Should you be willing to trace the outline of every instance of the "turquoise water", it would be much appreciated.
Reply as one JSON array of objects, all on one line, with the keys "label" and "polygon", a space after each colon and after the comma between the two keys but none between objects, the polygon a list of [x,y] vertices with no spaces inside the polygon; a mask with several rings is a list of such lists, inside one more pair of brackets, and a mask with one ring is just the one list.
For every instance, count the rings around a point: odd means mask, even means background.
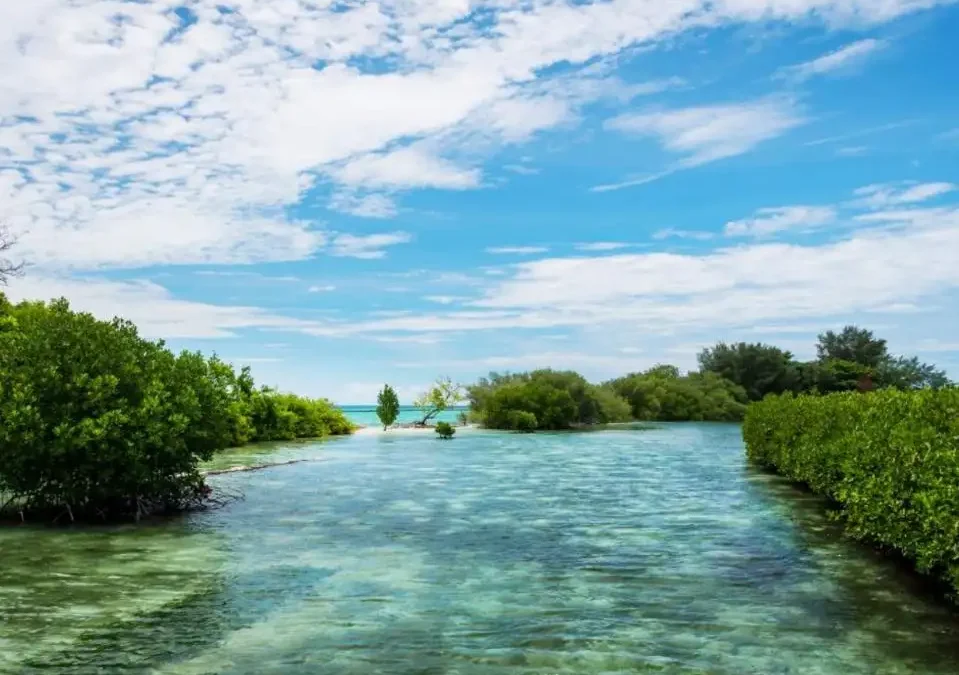
[{"label": "turquoise water", "polygon": [[208,675],[423,674],[497,675],[579,673],[774,674],[956,674],[959,616],[921,592],[907,574],[842,538],[824,516],[821,502],[744,465],[738,426],[690,424],[660,426],[652,430],[524,436],[464,430],[448,443],[428,433],[367,434],[320,443],[276,446],[263,452],[313,461],[211,478],[216,487],[244,496],[224,508],[157,525],[96,530],[0,529],[0,671],[3,675],[133,673]]},{"label": "turquoise water", "polygon": [[[380,423],[375,411],[375,405],[339,406],[350,420],[364,426],[379,426]],[[401,406],[397,423],[404,424],[418,422],[424,417],[420,410],[411,406]],[[456,422],[459,414],[468,410],[466,406],[441,412],[433,420],[434,424],[437,421]]]}]

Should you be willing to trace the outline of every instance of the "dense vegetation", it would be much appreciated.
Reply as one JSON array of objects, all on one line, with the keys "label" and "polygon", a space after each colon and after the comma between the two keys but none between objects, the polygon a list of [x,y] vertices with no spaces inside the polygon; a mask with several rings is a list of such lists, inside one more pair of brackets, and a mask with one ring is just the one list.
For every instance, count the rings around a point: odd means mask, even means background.
[{"label": "dense vegetation", "polygon": [[749,458],[834,500],[851,535],[900,554],[913,561],[920,571],[932,574],[948,583],[954,593],[959,593],[959,401],[959,388],[900,392],[892,389],[864,394],[842,393],[819,397],[807,395],[770,397],[749,407],[743,429]]},{"label": "dense vegetation", "polygon": [[737,421],[742,419],[748,399],[743,388],[712,372],[689,373],[683,377],[674,366],[658,366],[643,373],[633,374],[611,381],[609,385],[612,390],[628,402],[633,418],[639,420],[680,421]]},{"label": "dense vegetation", "polygon": [[876,338],[871,331],[849,326],[838,332],[829,331],[819,335],[815,361],[798,362],[791,353],[771,345],[742,343],[734,344],[720,343],[699,353],[699,371],[682,374],[676,366],[660,365],[640,373],[629,374],[600,385],[591,384],[577,373],[545,370],[516,374],[491,374],[468,389],[473,419],[486,427],[521,431],[554,430],[630,420],[668,421],[741,421],[748,403],[772,394],[795,393],[821,394],[891,388],[904,390],[937,389],[950,384],[944,372],[915,358],[890,356],[885,340]]},{"label": "dense vegetation", "polygon": [[890,354],[885,340],[877,338],[871,331],[847,325],[841,332],[828,331],[820,335],[816,347],[817,359],[807,362],[796,361],[790,352],[765,344],[719,344],[700,353],[698,358],[701,371],[713,372],[743,387],[750,401],[762,400],[767,394],[796,393],[828,393],[878,388],[916,389],[941,388],[950,383],[944,372],[913,357],[896,357]]},{"label": "dense vegetation", "polygon": [[468,388],[471,413],[476,421],[490,428],[524,431],[567,429],[574,426],[626,421],[630,419],[629,405],[611,389],[590,384],[579,374],[567,371],[538,370],[530,373],[499,375],[494,373]]},{"label": "dense vegetation", "polygon": [[0,511],[59,513],[71,518],[96,516],[107,519],[181,508],[202,502],[208,493],[197,464],[219,450],[256,441],[284,440],[348,433],[353,429],[342,413],[325,400],[312,400],[255,386],[248,368],[238,372],[223,361],[192,352],[174,354],[161,343],[142,339],[133,324],[118,319],[108,322],[71,310],[66,301],[11,303],[0,293]]}]

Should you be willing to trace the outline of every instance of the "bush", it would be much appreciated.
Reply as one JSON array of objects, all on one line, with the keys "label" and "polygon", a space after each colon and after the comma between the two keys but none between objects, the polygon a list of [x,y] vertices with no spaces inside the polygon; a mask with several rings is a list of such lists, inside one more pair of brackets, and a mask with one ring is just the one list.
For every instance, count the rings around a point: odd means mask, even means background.
[{"label": "bush", "polygon": [[141,339],[132,323],[116,320],[107,323],[70,310],[66,301],[0,306],[4,321],[0,338],[0,492],[25,511],[65,510],[72,517],[93,513],[138,515],[150,511],[177,508],[203,495],[204,486],[196,464],[231,443],[230,399],[223,382],[214,376],[215,365],[196,354],[173,355],[160,344]]},{"label": "bush", "polygon": [[0,293],[0,513],[8,506],[18,511],[63,514],[72,517],[138,518],[145,513],[180,509],[202,503],[209,493],[197,466],[220,450],[255,440],[276,440],[350,433],[352,425],[331,403],[255,388],[247,368],[238,374],[227,363],[192,352],[173,355],[162,343],[141,339],[132,323],[120,320],[100,321],[88,314],[72,312],[67,301],[11,303]]},{"label": "bush", "polygon": [[448,422],[440,421],[435,425],[435,430],[441,439],[448,440],[452,438],[457,430]]},{"label": "bush", "polygon": [[342,412],[325,399],[311,399],[277,391],[265,387],[252,393],[249,399],[249,414],[250,424],[253,430],[251,440],[256,442],[279,441],[321,437],[329,435],[342,435],[351,433],[353,428]]},{"label": "bush", "polygon": [[713,372],[742,387],[751,401],[760,400],[768,394],[778,394],[790,391],[799,391],[801,384],[798,369],[791,353],[773,346],[759,343],[751,344],[745,343],[729,344],[721,342],[710,348],[704,349],[698,356],[701,372]]},{"label": "bush", "polygon": [[610,388],[590,384],[579,374],[568,371],[538,370],[532,372],[513,375],[492,375],[481,380],[468,390],[473,416],[483,425],[490,428],[527,431],[534,429],[545,430],[563,430],[578,426],[630,420],[630,406]]},{"label": "bush", "polygon": [[840,393],[827,396],[771,397],[749,406],[743,429],[749,458],[837,502],[847,530],[855,537],[896,552],[913,561],[919,570],[945,580],[954,592],[959,592],[959,401],[959,389],[907,391],[886,390],[870,393]]},{"label": "bush", "polygon": [[747,395],[743,388],[712,372],[697,373],[681,376],[674,368],[661,366],[642,373],[632,374],[610,382],[609,386],[630,405],[633,418],[639,420],[674,421],[740,421],[745,413]]},{"label": "bush", "polygon": [[508,415],[508,429],[521,432],[528,433],[534,432],[538,426],[537,418],[533,413],[520,410],[511,410]]}]

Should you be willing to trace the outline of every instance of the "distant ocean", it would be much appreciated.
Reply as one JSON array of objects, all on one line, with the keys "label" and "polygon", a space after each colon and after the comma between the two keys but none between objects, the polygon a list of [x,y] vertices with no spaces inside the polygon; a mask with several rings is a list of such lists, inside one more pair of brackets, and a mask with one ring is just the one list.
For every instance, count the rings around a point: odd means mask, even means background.
[{"label": "distant ocean", "polygon": [[[344,405],[339,407],[350,420],[357,424],[367,426],[378,425],[379,421],[377,417],[375,404],[368,405]],[[422,413],[416,408],[412,406],[401,406],[397,423],[410,423],[419,421],[422,417]],[[440,421],[455,422],[459,413],[467,411],[468,407],[458,407],[441,412],[433,421]]]}]

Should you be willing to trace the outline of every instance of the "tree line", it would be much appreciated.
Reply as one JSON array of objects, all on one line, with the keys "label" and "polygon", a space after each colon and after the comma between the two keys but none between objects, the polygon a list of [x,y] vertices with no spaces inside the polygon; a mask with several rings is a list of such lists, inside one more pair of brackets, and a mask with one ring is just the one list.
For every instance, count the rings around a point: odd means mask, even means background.
[{"label": "tree line", "polygon": [[819,397],[786,395],[769,397],[750,407],[742,430],[749,459],[831,499],[848,534],[906,558],[920,571],[944,582],[953,599],[959,601],[959,540],[956,533],[959,514],[959,388],[901,391],[889,388],[868,396],[840,393]]},{"label": "tree line", "polygon": [[594,385],[575,372],[546,370],[512,374],[491,374],[467,389],[472,419],[485,427],[520,431],[557,430],[634,420],[661,421],[742,421],[748,404],[772,394],[793,393],[826,394],[845,391],[940,389],[951,385],[944,371],[913,357],[892,356],[885,341],[866,329],[848,325],[839,332],[827,331],[818,336],[815,360],[800,362],[788,351],[765,343],[719,343],[698,354],[699,370],[683,374],[676,366],[662,365]]},{"label": "tree line", "polygon": [[114,519],[180,509],[203,503],[210,493],[197,466],[218,451],[252,442],[285,440],[351,433],[353,426],[328,400],[306,398],[256,386],[248,367],[238,371],[218,358],[186,351],[174,355],[162,342],[142,339],[133,323],[119,319],[104,321],[71,309],[66,300],[12,303],[0,292],[0,514],[48,514],[52,517]]}]

